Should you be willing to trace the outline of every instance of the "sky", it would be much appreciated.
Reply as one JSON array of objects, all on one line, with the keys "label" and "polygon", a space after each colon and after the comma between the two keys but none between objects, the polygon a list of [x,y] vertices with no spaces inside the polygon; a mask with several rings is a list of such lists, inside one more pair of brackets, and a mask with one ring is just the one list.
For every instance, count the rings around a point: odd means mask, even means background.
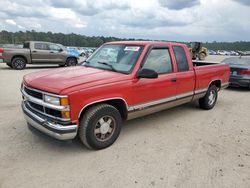
[{"label": "sky", "polygon": [[31,30],[47,32],[75,33],[90,36],[111,36],[123,38],[129,38],[178,41],[200,41],[204,42],[221,41],[250,41],[250,0],[154,0],[1,0],[0,13],[0,30],[15,31],[22,31]]}]

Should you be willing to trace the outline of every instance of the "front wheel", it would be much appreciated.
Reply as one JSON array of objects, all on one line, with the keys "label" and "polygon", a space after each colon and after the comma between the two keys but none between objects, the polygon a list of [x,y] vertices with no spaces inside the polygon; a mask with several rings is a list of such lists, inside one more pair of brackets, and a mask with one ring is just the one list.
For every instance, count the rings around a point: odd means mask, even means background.
[{"label": "front wheel", "polygon": [[207,91],[206,95],[202,98],[199,99],[199,102],[200,108],[208,110],[213,108],[215,105],[217,101],[218,93],[218,88],[214,85],[212,85],[212,87],[211,85]]},{"label": "front wheel", "polygon": [[71,57],[67,59],[66,64],[68,66],[76,66],[77,64],[77,59],[75,58],[71,58]]},{"label": "front wheel", "polygon": [[106,104],[100,104],[92,107],[84,114],[80,122],[79,136],[82,143],[89,148],[98,149],[103,149],[113,144],[118,137],[120,133],[122,124],[122,120],[121,115],[118,110],[114,107],[110,105]]}]

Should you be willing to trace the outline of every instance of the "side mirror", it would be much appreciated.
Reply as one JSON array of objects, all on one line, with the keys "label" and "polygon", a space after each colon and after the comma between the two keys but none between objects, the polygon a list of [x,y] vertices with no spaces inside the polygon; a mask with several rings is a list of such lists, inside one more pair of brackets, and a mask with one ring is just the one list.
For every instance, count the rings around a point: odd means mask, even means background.
[{"label": "side mirror", "polygon": [[149,69],[143,68],[145,69],[140,69],[137,74],[137,78],[149,78],[153,79],[154,78],[158,78],[158,73],[155,71],[151,69]]},{"label": "side mirror", "polygon": [[64,50],[61,48],[60,47],[59,52],[62,52]]}]

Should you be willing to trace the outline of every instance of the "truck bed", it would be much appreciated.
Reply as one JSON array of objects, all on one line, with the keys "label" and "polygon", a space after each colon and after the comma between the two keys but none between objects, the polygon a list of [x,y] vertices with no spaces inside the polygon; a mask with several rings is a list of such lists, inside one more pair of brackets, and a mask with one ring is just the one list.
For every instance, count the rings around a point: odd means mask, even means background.
[{"label": "truck bed", "polygon": [[205,66],[209,65],[220,64],[220,62],[210,61],[202,61],[194,60],[192,61],[193,63],[194,68],[196,66]]},{"label": "truck bed", "polygon": [[207,88],[210,84],[211,81],[216,80],[220,80],[222,85],[229,76],[229,68],[226,64],[218,62],[202,61],[193,61],[194,69],[196,77],[196,87],[195,85],[196,90],[203,89]]}]

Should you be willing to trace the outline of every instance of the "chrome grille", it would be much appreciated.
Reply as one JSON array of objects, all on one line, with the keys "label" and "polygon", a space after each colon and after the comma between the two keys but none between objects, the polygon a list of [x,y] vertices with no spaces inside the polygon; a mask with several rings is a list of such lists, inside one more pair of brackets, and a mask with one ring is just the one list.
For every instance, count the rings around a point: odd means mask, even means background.
[{"label": "chrome grille", "polygon": [[51,118],[52,118],[63,121],[69,121],[69,119],[61,118],[61,111],[68,110],[69,107],[58,106],[50,104],[44,102],[44,96],[45,94],[54,96],[56,95],[52,94],[28,87],[24,85],[23,85],[21,89],[25,103],[26,106],[33,111],[47,116]]},{"label": "chrome grille", "polygon": [[24,90],[27,94],[31,96],[39,99],[43,99],[43,94],[40,92],[30,89],[25,86],[24,85]]}]

